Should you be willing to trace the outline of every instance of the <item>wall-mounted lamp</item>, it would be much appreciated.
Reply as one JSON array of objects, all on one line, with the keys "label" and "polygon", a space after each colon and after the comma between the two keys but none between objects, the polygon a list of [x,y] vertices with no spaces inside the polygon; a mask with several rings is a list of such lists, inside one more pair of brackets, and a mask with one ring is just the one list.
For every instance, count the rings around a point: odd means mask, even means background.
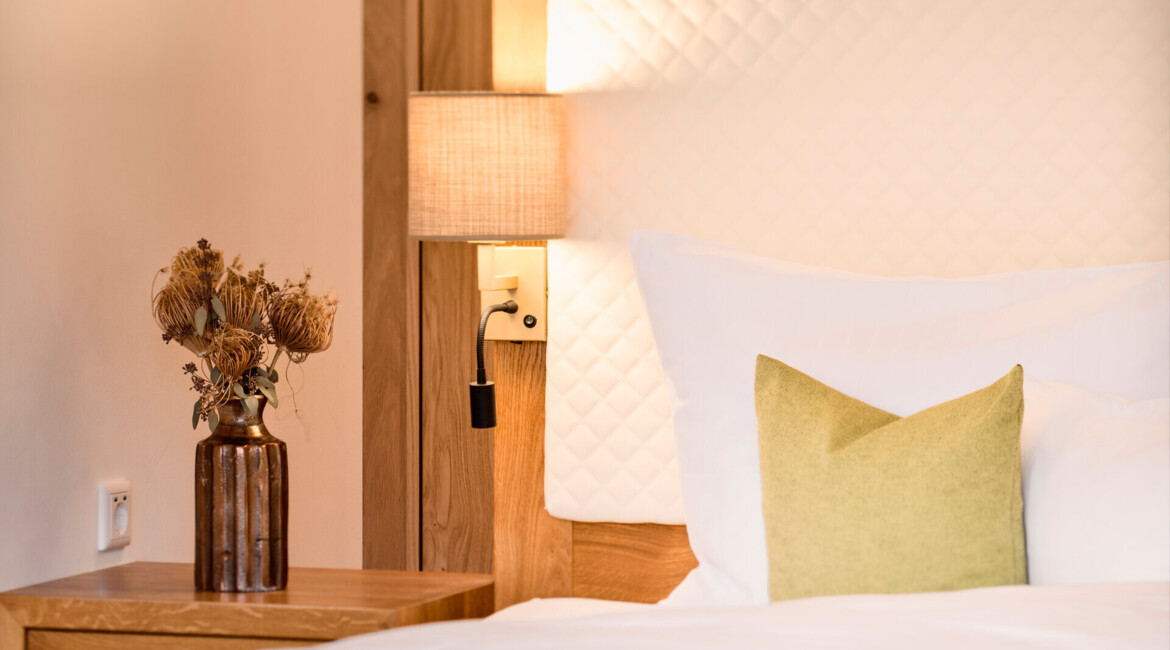
[{"label": "wall-mounted lamp", "polygon": [[[410,94],[408,110],[409,234],[416,239],[478,242],[478,279],[483,311],[479,339],[544,341],[547,337],[546,249],[535,246],[496,246],[493,242],[541,240],[563,237],[566,226],[565,161],[564,151],[565,113],[563,96],[537,93],[433,92]],[[481,343],[477,382],[472,385],[472,421],[476,428],[495,427],[494,388],[484,375]],[[504,314],[488,323],[488,316],[496,312]]]}]

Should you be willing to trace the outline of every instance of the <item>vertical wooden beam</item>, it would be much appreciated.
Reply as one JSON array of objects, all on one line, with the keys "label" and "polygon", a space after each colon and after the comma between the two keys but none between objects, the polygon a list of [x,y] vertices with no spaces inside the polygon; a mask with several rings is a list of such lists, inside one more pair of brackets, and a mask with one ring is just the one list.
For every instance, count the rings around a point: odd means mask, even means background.
[{"label": "vertical wooden beam", "polygon": [[406,152],[406,97],[418,84],[417,32],[417,0],[365,0],[363,35],[364,98],[363,143],[363,567],[375,569],[418,570],[420,562],[419,535],[420,478],[419,469],[419,290],[418,245],[407,237]]},{"label": "vertical wooden beam", "polygon": [[492,90],[492,0],[421,0],[421,51],[422,91],[448,90]]},{"label": "vertical wooden beam", "polygon": [[495,536],[494,563],[496,607],[501,608],[536,597],[572,596],[572,522],[554,518],[545,510],[544,489],[545,370],[546,342],[500,343],[496,345],[495,380],[497,384],[498,426],[495,432]]},{"label": "vertical wooden beam", "polygon": [[[422,249],[422,509],[422,569],[431,571],[492,572],[492,431],[471,429],[468,401],[468,384],[475,378],[475,334],[480,313],[474,247],[464,243],[423,242]],[[491,90],[491,0],[421,0],[421,82],[423,90]]]},{"label": "vertical wooden beam", "polygon": [[[499,343],[495,346],[495,380],[497,384],[498,424],[495,434],[494,477],[495,484],[494,547],[495,595],[498,608],[536,597],[572,596],[573,522],[553,518],[544,508],[544,462],[546,347],[545,342]],[[495,90],[544,92],[547,36],[547,0],[493,0],[493,69]],[[545,242],[527,242],[536,246]]]}]

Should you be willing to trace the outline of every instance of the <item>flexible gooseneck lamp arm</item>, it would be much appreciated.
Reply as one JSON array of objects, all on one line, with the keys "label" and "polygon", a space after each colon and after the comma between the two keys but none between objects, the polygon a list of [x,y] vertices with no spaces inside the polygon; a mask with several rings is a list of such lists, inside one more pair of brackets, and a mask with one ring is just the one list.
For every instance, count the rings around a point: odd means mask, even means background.
[{"label": "flexible gooseneck lamp arm", "polygon": [[473,428],[481,429],[486,428],[492,428],[496,426],[496,416],[494,382],[487,381],[484,357],[484,340],[488,319],[495,312],[515,313],[519,310],[516,301],[509,300],[503,303],[491,305],[484,310],[479,323],[476,345],[477,357],[477,381],[470,384],[471,423]]}]

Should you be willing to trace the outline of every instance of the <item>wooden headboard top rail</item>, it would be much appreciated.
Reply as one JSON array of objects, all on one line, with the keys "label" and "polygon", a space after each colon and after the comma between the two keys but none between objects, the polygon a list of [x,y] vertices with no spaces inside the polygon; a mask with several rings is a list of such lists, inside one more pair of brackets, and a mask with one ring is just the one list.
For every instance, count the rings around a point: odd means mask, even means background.
[{"label": "wooden headboard top rail", "polygon": [[667,596],[698,563],[689,546],[686,527],[654,524],[631,524],[574,522],[573,527],[572,559],[573,596],[580,597],[641,602],[655,602]]}]

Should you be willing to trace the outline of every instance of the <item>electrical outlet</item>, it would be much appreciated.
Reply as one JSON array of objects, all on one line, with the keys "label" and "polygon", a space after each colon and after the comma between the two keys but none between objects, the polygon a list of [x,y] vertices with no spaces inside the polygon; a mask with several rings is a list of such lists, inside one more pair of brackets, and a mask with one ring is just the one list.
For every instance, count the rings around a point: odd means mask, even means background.
[{"label": "electrical outlet", "polygon": [[98,550],[102,551],[125,547],[131,542],[131,488],[129,480],[102,482],[98,487]]}]

